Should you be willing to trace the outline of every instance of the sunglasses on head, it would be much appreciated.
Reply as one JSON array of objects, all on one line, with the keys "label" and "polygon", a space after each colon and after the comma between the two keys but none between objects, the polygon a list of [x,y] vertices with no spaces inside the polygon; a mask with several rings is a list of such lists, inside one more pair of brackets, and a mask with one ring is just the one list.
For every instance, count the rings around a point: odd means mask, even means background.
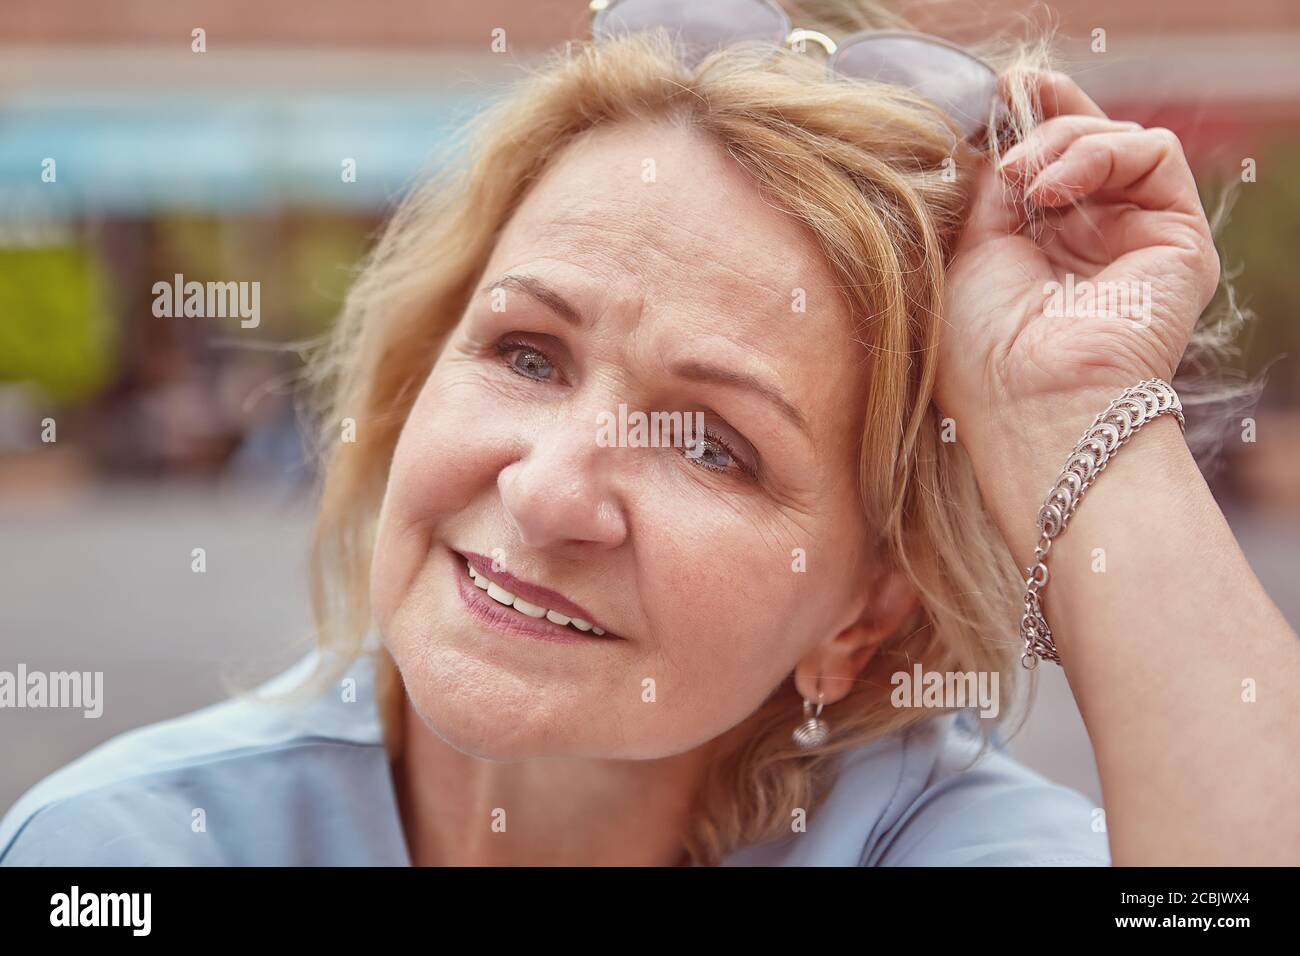
[{"label": "sunglasses on head", "polygon": [[1007,111],[998,94],[998,75],[990,65],[969,52],[945,40],[927,34],[901,31],[861,31],[836,42],[819,31],[794,27],[785,11],[770,0],[590,0],[592,38],[598,42],[623,34],[662,27],[672,35],[682,60],[692,67],[715,49],[750,44],[803,51],[808,40],[816,43],[828,53],[827,76],[887,83],[910,88],[940,107],[953,120],[964,139],[982,147],[990,124],[1002,132]]}]

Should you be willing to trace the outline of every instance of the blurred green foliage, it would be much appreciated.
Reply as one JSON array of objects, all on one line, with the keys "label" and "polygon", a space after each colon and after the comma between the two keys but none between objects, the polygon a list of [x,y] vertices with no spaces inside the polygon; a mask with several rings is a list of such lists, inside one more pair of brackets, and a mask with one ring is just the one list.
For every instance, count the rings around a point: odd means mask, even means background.
[{"label": "blurred green foliage", "polygon": [[375,219],[323,212],[300,211],[274,216],[238,219],[176,214],[157,219],[155,235],[162,259],[157,278],[168,279],[177,271],[191,281],[260,281],[262,321],[255,334],[280,341],[318,334],[328,328],[338,313],[357,266],[366,250]]},{"label": "blurred green foliage", "polygon": [[64,404],[90,398],[113,383],[120,358],[129,368],[132,356],[118,354],[119,343],[138,341],[129,329],[150,318],[153,284],[181,272],[188,281],[260,281],[260,326],[240,333],[277,342],[313,336],[327,329],[337,314],[379,218],[326,212],[286,212],[282,214],[234,219],[177,213],[134,223],[131,234],[144,242],[145,256],[125,258],[138,263],[137,275],[108,275],[101,266],[94,241],[78,246],[0,248],[0,382],[33,382],[55,403]]},{"label": "blurred green foliage", "polygon": [[[1252,374],[1269,365],[1269,394],[1277,401],[1300,404],[1300,262],[1296,259],[1300,249],[1300,144],[1292,142],[1259,153],[1256,182],[1234,183],[1231,210],[1218,238],[1224,275],[1232,277],[1240,306],[1256,314],[1242,335],[1243,364]],[[1203,189],[1203,201],[1211,215],[1223,191],[1222,186]]]},{"label": "blurred green foliage", "polygon": [[73,402],[93,394],[111,380],[114,362],[115,325],[109,311],[109,286],[91,251],[75,247],[45,247],[37,248],[0,248],[0,381],[32,382],[57,402]]}]

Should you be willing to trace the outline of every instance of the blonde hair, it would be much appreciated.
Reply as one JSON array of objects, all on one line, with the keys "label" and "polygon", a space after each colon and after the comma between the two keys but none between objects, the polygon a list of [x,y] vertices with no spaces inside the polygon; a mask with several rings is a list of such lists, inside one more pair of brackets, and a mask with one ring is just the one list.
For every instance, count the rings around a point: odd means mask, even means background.
[{"label": "blonde hair", "polygon": [[[690,124],[726,147],[766,196],[811,230],[832,270],[872,366],[858,470],[863,516],[881,566],[902,570],[920,595],[920,606],[873,659],[855,690],[834,708],[834,736],[810,755],[790,741],[801,701],[789,678],[733,732],[699,792],[686,845],[695,863],[715,864],[733,848],[787,835],[793,809],[815,810],[831,788],[840,753],[901,730],[935,712],[890,706],[890,674],[919,662],[928,671],[1000,671],[1003,698],[1012,698],[1017,665],[1020,573],[984,507],[962,445],[942,440],[932,400],[945,269],[966,213],[968,169],[979,160],[931,105],[907,90],[825,80],[820,59],[788,52],[765,57],[721,50],[690,70],[675,58],[663,35],[652,31],[603,44],[571,42],[474,122],[468,150],[406,197],[365,264],[326,348],[313,359],[312,376],[326,398],[321,419],[324,480],[309,569],[318,645],[325,651],[319,683],[334,682],[360,653],[370,628],[368,571],[389,462],[412,402],[468,302],[500,231],[532,184],[574,138],[606,123],[655,118]],[[798,21],[837,38],[858,27],[906,25],[864,2],[816,3],[822,16]],[[379,694],[389,752],[400,753],[402,688],[393,661],[379,650]],[[1046,65],[1046,42],[979,51],[1014,81]],[[1028,82],[1012,82],[1013,122],[1022,136],[1035,122]],[[356,421],[355,442],[337,441],[341,420]],[[1214,344],[1221,348],[1232,338],[1220,329]]]}]

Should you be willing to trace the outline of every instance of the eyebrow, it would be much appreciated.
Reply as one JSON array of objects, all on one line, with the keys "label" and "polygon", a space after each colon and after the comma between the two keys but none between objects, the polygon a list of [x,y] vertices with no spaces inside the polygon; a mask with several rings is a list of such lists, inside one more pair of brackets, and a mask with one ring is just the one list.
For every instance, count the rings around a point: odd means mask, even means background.
[{"label": "eyebrow", "polygon": [[512,289],[527,295],[553,311],[558,317],[570,324],[579,327],[585,325],[585,320],[581,313],[556,291],[538,278],[523,274],[509,273],[479,290],[485,293],[499,288]]},{"label": "eyebrow", "polygon": [[[811,440],[811,431],[807,418],[778,388],[747,373],[693,359],[687,359],[674,364],[670,369],[671,373],[684,380],[747,390],[754,393],[768,402]],[[538,278],[523,274],[509,273],[486,286],[480,292],[489,292],[497,288],[513,289],[527,295],[548,308],[564,321],[577,327],[585,325],[585,318],[562,295]]]},{"label": "eyebrow", "polygon": [[753,392],[770,403],[786,418],[811,440],[811,433],[807,419],[797,407],[791,403],[779,389],[747,373],[724,367],[712,365],[695,359],[688,359],[675,364],[669,369],[673,374],[686,380],[744,389]]}]

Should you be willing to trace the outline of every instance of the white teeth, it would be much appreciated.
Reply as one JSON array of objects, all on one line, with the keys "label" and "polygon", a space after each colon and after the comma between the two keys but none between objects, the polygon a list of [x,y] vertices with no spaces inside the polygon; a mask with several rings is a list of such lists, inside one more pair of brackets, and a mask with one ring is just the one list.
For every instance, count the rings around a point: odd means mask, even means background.
[{"label": "white teeth", "polygon": [[488,581],[487,594],[500,603],[506,605],[513,605],[515,597],[512,593],[505,590],[494,582]]},{"label": "white teeth", "polygon": [[515,596],[513,603],[514,608],[528,616],[534,618],[541,618],[547,614],[547,609],[527,602],[520,597]]},{"label": "white teeth", "polygon": [[532,604],[521,598],[514,595],[479,572],[467,561],[467,570],[474,584],[499,603],[509,606],[532,618],[544,618],[560,626],[570,625],[583,632],[590,632],[598,636],[606,634],[605,630],[579,618],[571,618],[556,611]]}]

